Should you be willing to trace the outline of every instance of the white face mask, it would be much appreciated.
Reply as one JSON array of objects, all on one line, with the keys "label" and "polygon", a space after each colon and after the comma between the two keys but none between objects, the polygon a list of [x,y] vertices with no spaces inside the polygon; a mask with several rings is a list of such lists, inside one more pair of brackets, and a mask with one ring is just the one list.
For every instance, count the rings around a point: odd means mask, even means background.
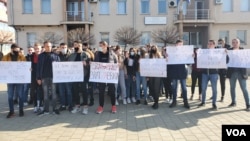
[{"label": "white face mask", "polygon": [[139,55],[141,55],[141,52],[136,53]]},{"label": "white face mask", "polygon": [[130,55],[133,56],[134,54],[134,52],[131,52]]},{"label": "white face mask", "polygon": [[102,49],[104,48],[100,47],[97,49],[101,52],[104,50]]},{"label": "white face mask", "polygon": [[61,49],[62,54],[66,54],[67,52],[67,48],[63,48],[65,49]]}]

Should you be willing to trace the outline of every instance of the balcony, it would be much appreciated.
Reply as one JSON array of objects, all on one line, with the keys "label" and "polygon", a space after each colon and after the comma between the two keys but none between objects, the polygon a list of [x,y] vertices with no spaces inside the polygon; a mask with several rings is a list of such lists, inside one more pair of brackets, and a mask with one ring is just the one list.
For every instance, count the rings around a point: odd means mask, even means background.
[{"label": "balcony", "polygon": [[196,22],[203,23],[209,23],[213,22],[213,21],[210,10],[208,9],[188,9],[183,12],[183,17],[180,16],[179,13],[176,13],[174,17],[174,22],[177,23],[181,22],[186,23],[191,23],[195,22],[196,24]]},{"label": "balcony", "polygon": [[62,22],[62,24],[93,24],[91,13],[89,14],[87,15],[89,15],[88,18],[85,18],[86,16],[84,12],[85,11],[66,11],[65,14],[65,21]]}]

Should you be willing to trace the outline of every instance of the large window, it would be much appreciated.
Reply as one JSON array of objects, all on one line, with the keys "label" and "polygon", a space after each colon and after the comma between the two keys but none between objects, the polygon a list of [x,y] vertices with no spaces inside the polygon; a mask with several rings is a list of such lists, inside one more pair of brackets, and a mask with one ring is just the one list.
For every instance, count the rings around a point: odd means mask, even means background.
[{"label": "large window", "polygon": [[150,32],[142,32],[141,41],[141,45],[144,45],[149,44],[151,40],[151,36]]},{"label": "large window", "polygon": [[100,33],[101,37],[101,41],[106,41],[109,45],[109,32],[102,32]]},{"label": "large window", "polygon": [[243,45],[246,45],[247,40],[246,42],[247,36],[246,38],[247,34],[247,31],[245,30],[237,30],[237,38],[241,41],[239,42]]},{"label": "large window", "polygon": [[161,14],[166,14],[167,12],[167,6],[168,8],[167,4],[167,0],[158,0],[158,13]]},{"label": "large window", "polygon": [[223,5],[222,3],[223,11],[224,12],[232,12],[233,10],[233,1],[231,0],[223,0]]},{"label": "large window", "polygon": [[151,12],[149,11],[150,7],[149,0],[141,0],[141,14],[148,14]]},{"label": "large window", "polygon": [[73,16],[74,14],[74,16],[78,15],[78,2],[68,2],[67,5],[68,15]]},{"label": "large window", "polygon": [[44,14],[50,14],[51,12],[51,0],[41,0],[41,13]]},{"label": "large window", "polygon": [[126,5],[126,0],[117,0],[117,14],[126,14],[127,13],[126,10],[127,6]]},{"label": "large window", "polygon": [[26,14],[32,14],[33,12],[33,7],[32,0],[23,0],[23,13]]},{"label": "large window", "polygon": [[30,46],[34,46],[34,44],[36,41],[36,33],[32,32],[28,32],[27,35],[27,45]]},{"label": "large window", "polygon": [[219,38],[224,39],[227,44],[229,44],[229,31],[219,31]]},{"label": "large window", "polygon": [[240,5],[241,3],[240,11],[246,12],[244,11],[250,11],[250,0],[241,0],[240,3],[241,1]]},{"label": "large window", "polygon": [[100,5],[99,10],[99,14],[109,14],[109,0],[100,0],[100,4],[99,2]]}]

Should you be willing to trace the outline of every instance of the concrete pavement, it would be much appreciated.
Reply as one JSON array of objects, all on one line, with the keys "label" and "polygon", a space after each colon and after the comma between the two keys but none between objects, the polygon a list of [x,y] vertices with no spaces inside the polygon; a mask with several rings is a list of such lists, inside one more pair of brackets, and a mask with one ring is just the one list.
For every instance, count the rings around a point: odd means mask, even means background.
[{"label": "concrete pavement", "polygon": [[[0,84],[0,141],[84,141],[86,140],[93,141],[159,141],[163,140],[170,141],[193,141],[198,140],[207,141],[217,141],[221,140],[221,124],[250,124],[250,112],[246,112],[245,109],[246,108],[244,99],[238,83],[237,84],[237,106],[232,108],[227,108],[231,101],[229,89],[229,82],[227,79],[225,100],[223,103],[219,102],[217,103],[218,109],[216,112],[211,110],[212,105],[211,100],[207,100],[206,107],[197,108],[197,105],[201,102],[197,100],[198,96],[198,87],[196,87],[196,94],[193,101],[189,101],[191,108],[190,110],[186,110],[183,106],[182,99],[178,99],[178,105],[174,108],[168,108],[169,104],[164,103],[165,98],[161,96],[160,101],[159,109],[154,111],[151,107],[152,103],[146,106],[142,105],[129,104],[125,105],[121,104],[118,107],[118,111],[115,115],[110,113],[111,107],[108,96],[106,96],[104,110],[102,114],[96,114],[95,111],[98,105],[98,98],[96,94],[95,105],[89,108],[89,115],[76,114],[72,114],[67,111],[63,111],[60,115],[48,115],[40,117],[33,113],[33,107],[29,106],[25,107],[25,117],[18,117],[18,108],[15,107],[16,115],[14,118],[6,119],[8,108],[6,85]],[[211,95],[211,87],[208,87],[207,92],[207,99],[209,99]],[[218,100],[220,99],[220,86],[218,83]],[[188,97],[190,97],[190,87],[187,87],[188,91]],[[248,89],[250,92],[250,80],[248,80]]]}]

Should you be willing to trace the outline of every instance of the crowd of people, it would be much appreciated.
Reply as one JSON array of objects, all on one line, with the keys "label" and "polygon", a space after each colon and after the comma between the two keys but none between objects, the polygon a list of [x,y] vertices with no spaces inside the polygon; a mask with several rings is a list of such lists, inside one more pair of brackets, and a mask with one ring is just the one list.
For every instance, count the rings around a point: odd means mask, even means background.
[{"label": "crowd of people", "polygon": [[[152,109],[159,109],[159,97],[161,93],[165,92],[166,103],[170,103],[169,108],[177,107],[177,101],[178,83],[181,87],[181,95],[185,108],[190,109],[189,100],[193,100],[195,95],[195,88],[198,79],[198,98],[201,102],[198,107],[206,105],[206,92],[209,80],[212,87],[212,109],[216,110],[217,94],[217,82],[220,78],[221,92],[221,97],[220,101],[223,102],[226,88],[225,84],[226,78],[229,78],[230,84],[230,90],[232,102],[228,107],[236,106],[236,95],[235,90],[236,84],[236,80],[238,80],[245,99],[246,106],[246,110],[250,112],[250,104],[249,95],[247,90],[246,81],[248,77],[246,68],[237,68],[213,69],[207,68],[205,69],[197,68],[197,48],[194,48],[194,64],[167,64],[167,77],[147,77],[141,75],[140,64],[140,59],[147,58],[153,59],[162,58],[166,58],[166,62],[169,55],[165,46],[161,50],[155,45],[147,45],[142,47],[136,48],[131,47],[128,51],[122,49],[119,45],[115,46],[109,46],[107,42],[103,41],[99,41],[99,46],[97,50],[91,49],[88,43],[75,40],[71,49],[65,43],[61,43],[58,47],[53,47],[50,41],[45,41],[43,44],[35,43],[33,47],[28,47],[28,52],[26,56],[17,44],[11,44],[11,52],[2,57],[2,61],[31,61],[31,83],[27,84],[19,84],[7,83],[9,111],[7,118],[15,117],[14,104],[18,103],[19,113],[20,117],[24,116],[24,112],[23,107],[29,104],[34,105],[34,113],[40,116],[52,113],[60,115],[60,111],[69,110],[72,114],[77,113],[88,114],[88,107],[94,105],[94,93],[99,92],[99,102],[96,113],[101,114],[104,110],[104,106],[105,92],[111,98],[111,112],[115,114],[120,101],[124,104],[128,104],[133,103],[137,105],[142,104],[147,105],[150,98],[153,100]],[[82,62],[84,72],[79,72],[84,74],[84,82],[75,82],[53,83],[52,62],[74,61],[78,61]],[[89,82],[90,74],[90,68],[91,62],[113,63],[117,63],[119,68],[118,84]],[[241,49],[239,39],[232,39],[232,46],[225,44],[224,39],[219,39],[217,46],[214,40],[208,40],[207,49],[225,48],[225,51],[230,50],[236,50]],[[192,67],[191,75],[192,81],[190,98],[188,98],[186,82],[188,73],[187,68],[188,65]],[[176,40],[176,47],[183,47],[183,40]],[[227,63],[231,59],[227,57]]]}]

